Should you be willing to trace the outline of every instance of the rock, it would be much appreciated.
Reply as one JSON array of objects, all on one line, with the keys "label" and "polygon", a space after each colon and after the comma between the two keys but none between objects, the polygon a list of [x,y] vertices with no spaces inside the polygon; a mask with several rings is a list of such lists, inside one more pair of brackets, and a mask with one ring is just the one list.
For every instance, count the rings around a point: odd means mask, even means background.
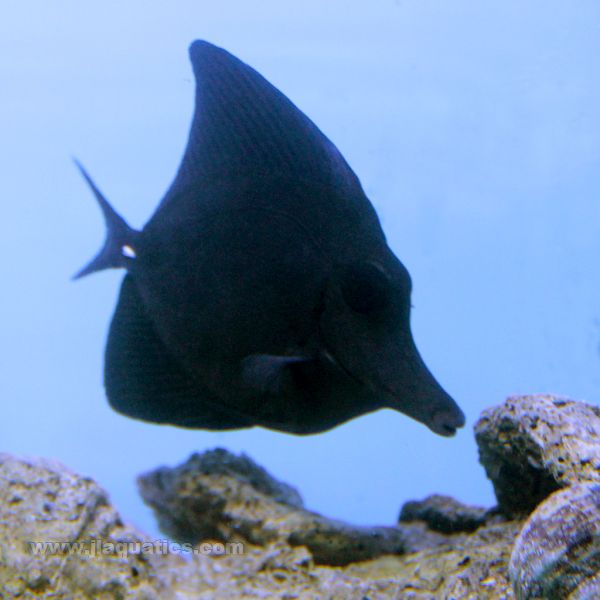
[{"label": "rock", "polygon": [[[87,555],[83,552],[37,555],[26,546],[27,541],[89,544],[95,540],[108,544],[159,544],[167,541],[150,539],[124,523],[109,502],[106,493],[92,480],[76,475],[58,463],[37,459],[23,460],[1,454],[0,459],[0,597],[28,599],[50,597],[60,600],[107,599],[179,599],[211,600],[218,597],[239,600],[272,598],[281,600],[334,598],[338,600],[395,599],[433,600],[439,598],[471,598],[496,600],[512,598],[505,574],[506,560],[516,529],[516,523],[485,525],[472,535],[461,534],[451,539],[436,533],[447,543],[405,556],[391,555],[342,567],[315,566],[310,552],[303,546],[293,547],[279,540],[261,547],[246,544],[241,554],[212,555],[203,553],[201,544],[187,558],[171,553],[139,552]],[[414,532],[424,527],[423,523],[414,525]]]},{"label": "rock", "polygon": [[600,598],[600,483],[574,485],[556,492],[539,505],[526,522],[516,540],[510,561],[509,572],[518,600],[542,599],[546,600],[583,599]]},{"label": "rock", "polygon": [[178,469],[179,473],[187,471],[200,472],[206,475],[231,476],[251,486],[258,491],[270,497],[276,502],[299,508],[303,507],[303,501],[297,489],[290,485],[274,478],[263,468],[245,454],[237,456],[222,448],[216,448],[214,450],[192,455],[185,464]]},{"label": "rock", "polygon": [[[319,515],[304,508],[297,490],[275,479],[248,457],[217,450],[196,455],[180,467],[158,469],[138,479],[143,498],[153,508],[164,532],[190,547],[186,555],[177,554],[170,540],[152,540],[122,521],[103,490],[94,481],[77,475],[55,462],[0,455],[0,598],[123,599],[303,599],[511,600],[515,597],[509,574],[519,599],[548,598],[591,600],[600,597],[600,553],[599,408],[549,396],[510,398],[503,406],[484,412],[476,427],[481,460],[494,484],[501,510],[483,510],[440,495],[405,504],[396,527],[358,527]],[[79,548],[46,554],[36,553],[28,542],[80,543]],[[95,543],[113,550],[90,552]],[[521,530],[525,517],[542,502]]]},{"label": "rock", "polygon": [[475,426],[475,434],[479,449],[480,460],[493,484],[500,509],[508,516],[525,517],[534,510],[536,506],[553,492],[563,487],[586,481],[600,481],[600,408],[583,403],[548,395],[513,396],[500,406],[484,411]]},{"label": "rock", "polygon": [[[303,502],[298,492],[292,487],[275,479],[246,455],[236,456],[223,449],[217,449],[200,454],[194,454],[182,465],[174,469],[164,467],[138,477],[138,487],[145,502],[153,508],[161,530],[176,540],[193,543],[205,539],[229,539],[233,537],[227,529],[228,524],[223,522],[222,515],[227,498],[236,497],[245,490],[255,490],[259,498],[264,498],[278,506],[300,508]],[[251,504],[259,500],[248,498],[245,506],[238,507],[242,513],[253,510]],[[216,490],[208,489],[202,482],[221,482],[221,487]],[[271,536],[270,541],[276,536]]]},{"label": "rock", "polygon": [[[58,463],[42,459],[21,460],[2,453],[0,459],[0,598],[34,598],[51,597],[60,599],[87,598],[107,599],[118,598],[152,599],[175,598],[172,589],[174,582],[183,576],[200,587],[197,577],[181,557],[174,555],[163,556],[131,553],[126,557],[124,545],[151,541],[124,523],[109,502],[106,494],[93,480],[78,476]],[[80,543],[79,552],[65,549],[61,552],[36,554],[29,542]],[[92,556],[95,539],[114,546],[116,553],[102,553]]]},{"label": "rock", "polygon": [[445,533],[472,532],[484,524],[489,511],[485,508],[466,505],[450,497],[441,495],[432,495],[421,501],[411,501],[404,504],[400,512],[399,523],[405,523],[419,521],[424,521],[431,530]]},{"label": "rock", "polygon": [[578,586],[569,596],[569,600],[596,600],[600,595],[600,573],[596,573],[595,575],[591,576],[581,583]]},{"label": "rock", "polygon": [[340,565],[372,558],[384,554],[404,554],[410,540],[422,547],[427,539],[433,545],[441,541],[433,535],[410,535],[395,527],[358,527],[325,517],[302,508],[302,502],[298,493],[286,484],[276,481],[247,456],[236,457],[222,448],[192,456],[187,462],[176,468],[164,467],[138,477],[138,486],[143,499],[154,511],[162,531],[178,541],[194,544],[206,539],[224,541],[241,541],[261,546],[282,542],[293,547],[306,546],[317,564]]},{"label": "rock", "polygon": [[[480,526],[474,534],[463,532],[447,535],[432,530],[425,518],[403,523],[396,527],[357,527],[310,512],[297,501],[292,504],[269,493],[284,484],[272,481],[260,490],[253,483],[257,478],[252,475],[255,469],[261,473],[260,481],[272,478],[248,457],[237,457],[220,449],[193,456],[183,465],[173,468],[163,467],[139,477],[138,484],[143,498],[153,508],[164,532],[183,542],[197,543],[203,539],[216,539],[224,543],[239,541],[254,554],[260,545],[264,556],[276,556],[276,576],[291,590],[295,584],[302,589],[301,598],[411,598],[418,599],[451,598],[504,599],[513,597],[507,573],[508,558],[520,523],[507,521],[481,509],[462,505],[449,499],[437,506],[437,514],[444,514],[446,528],[473,528],[476,520]],[[248,578],[255,586],[257,574],[263,573],[263,567],[251,567],[254,574]],[[236,569],[234,580],[241,577]],[[219,466],[221,460],[228,468]]]},{"label": "rock", "polygon": [[[469,535],[448,536],[445,545],[402,556],[383,557],[366,563],[349,565],[343,572],[374,580],[388,577],[397,584],[393,598],[417,600],[507,600],[515,598],[508,577],[507,567],[514,539],[521,525],[513,520],[486,525]],[[381,598],[375,594],[372,598]]]}]

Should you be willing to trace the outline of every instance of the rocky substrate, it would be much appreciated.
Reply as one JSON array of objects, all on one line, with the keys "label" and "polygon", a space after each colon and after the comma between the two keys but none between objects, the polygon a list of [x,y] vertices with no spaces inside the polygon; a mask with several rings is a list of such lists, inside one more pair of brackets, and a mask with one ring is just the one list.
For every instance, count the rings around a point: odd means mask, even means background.
[{"label": "rocky substrate", "polygon": [[[600,409],[563,398],[537,395],[510,398],[501,406],[484,411],[474,428],[482,464],[494,487],[499,506],[489,509],[464,505],[451,498],[438,495],[403,505],[397,525],[386,527],[359,527],[325,517],[306,509],[297,490],[276,480],[247,456],[236,456],[220,448],[194,456],[176,468],[163,467],[139,477],[140,494],[154,511],[164,534],[193,551],[181,554],[165,548],[122,521],[103,490],[93,481],[75,474],[56,462],[0,455],[0,598],[117,599],[323,598],[340,599],[554,599],[589,600],[600,597]],[[71,544],[42,549],[28,543],[43,541]]]}]

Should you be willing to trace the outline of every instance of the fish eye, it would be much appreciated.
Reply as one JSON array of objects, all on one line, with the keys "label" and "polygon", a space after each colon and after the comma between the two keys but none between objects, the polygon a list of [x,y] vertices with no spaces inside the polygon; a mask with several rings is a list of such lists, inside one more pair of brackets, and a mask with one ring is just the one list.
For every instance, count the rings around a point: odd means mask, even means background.
[{"label": "fish eye", "polygon": [[352,265],[346,269],[342,277],[341,290],[345,303],[354,311],[364,315],[380,312],[390,304],[391,287],[389,279],[381,267],[374,263],[366,262],[356,265]]}]

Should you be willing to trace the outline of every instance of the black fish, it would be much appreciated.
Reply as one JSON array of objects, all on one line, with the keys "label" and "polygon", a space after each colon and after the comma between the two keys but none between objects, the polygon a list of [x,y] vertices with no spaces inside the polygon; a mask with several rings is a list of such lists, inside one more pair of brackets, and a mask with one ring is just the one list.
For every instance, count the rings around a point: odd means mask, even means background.
[{"label": "black fish", "polygon": [[443,435],[451,435],[464,424],[464,414],[428,371],[414,344],[409,324],[411,283],[407,270],[388,248],[379,220],[358,179],[336,148],[302,112],[259,74],[226,51],[199,40],[189,49],[197,84],[196,106],[187,148],[175,180],[157,210],[141,232],[133,230],[110,206],[80,166],[104,213],[108,231],[104,249],[77,277],[110,267],[124,267],[127,271],[109,333],[105,358],[105,387],[111,406],[123,414],[148,421],[215,430],[261,426],[297,434],[319,433],[364,413],[387,407],[403,412]]}]

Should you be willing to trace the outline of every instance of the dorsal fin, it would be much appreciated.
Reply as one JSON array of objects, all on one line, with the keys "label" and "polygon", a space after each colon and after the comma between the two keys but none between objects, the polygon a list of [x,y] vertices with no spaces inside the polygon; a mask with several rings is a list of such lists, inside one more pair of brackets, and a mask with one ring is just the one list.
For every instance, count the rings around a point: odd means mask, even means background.
[{"label": "dorsal fin", "polygon": [[350,191],[362,190],[358,179],[335,146],[290,100],[253,69],[226,51],[204,41],[195,41],[190,48],[190,55],[196,80],[195,110],[187,146],[179,170],[166,199],[201,179],[217,177],[261,177],[284,174],[339,187],[348,187]]},{"label": "dorsal fin", "polygon": [[72,279],[78,279],[95,272],[109,268],[127,267],[128,263],[135,257],[134,242],[138,232],[130,227],[126,222],[112,207],[99,190],[85,169],[78,161],[74,159],[76,165],[91,189],[102,211],[106,226],[106,237],[104,245],[96,257],[75,275]]}]

